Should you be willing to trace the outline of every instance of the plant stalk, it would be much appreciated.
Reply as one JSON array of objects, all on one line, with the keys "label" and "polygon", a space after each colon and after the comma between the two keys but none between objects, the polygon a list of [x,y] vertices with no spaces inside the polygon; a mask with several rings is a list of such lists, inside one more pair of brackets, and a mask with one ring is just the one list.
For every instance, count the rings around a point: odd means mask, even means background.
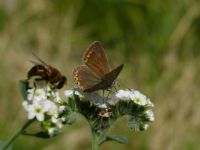
[{"label": "plant stalk", "polygon": [[28,120],[15,134],[11,137],[2,149],[3,150],[7,150],[9,147],[17,138],[30,124],[35,120],[33,118],[32,120]]},{"label": "plant stalk", "polygon": [[98,135],[94,132],[96,131],[92,131],[92,150],[99,150],[99,146]]}]

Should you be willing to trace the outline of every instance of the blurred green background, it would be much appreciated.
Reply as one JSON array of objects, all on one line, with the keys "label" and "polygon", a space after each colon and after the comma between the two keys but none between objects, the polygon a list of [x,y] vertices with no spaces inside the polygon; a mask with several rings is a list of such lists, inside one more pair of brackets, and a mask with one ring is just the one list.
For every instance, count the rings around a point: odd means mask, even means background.
[{"label": "blurred green background", "polygon": [[[199,74],[200,68],[200,0],[131,0],[75,0],[1,0],[0,3],[0,118],[0,140],[7,140],[26,120],[26,114],[21,105],[22,99],[19,90],[19,80],[26,78],[26,73],[32,65],[29,60],[33,60],[32,51],[48,63],[60,69],[62,73],[68,77],[68,83],[67,88],[74,86],[72,75],[73,68],[81,63],[82,54],[90,43],[95,40],[101,41],[105,47],[111,67],[115,67],[119,64],[124,63],[125,67],[121,73],[119,79],[123,88],[132,88],[137,89],[149,97],[156,104],[154,108],[156,119],[148,131],[135,133],[127,128],[125,124],[126,118],[120,119],[111,130],[110,133],[126,135],[129,139],[128,144],[124,145],[113,143],[108,143],[102,146],[102,149],[111,150],[193,150],[200,149],[200,78]],[[31,137],[20,136],[14,144],[14,150],[89,150],[91,145],[90,140],[90,132],[86,121],[82,117],[78,116],[77,122],[72,126],[66,126],[62,131],[64,133],[52,139],[44,140]]]}]

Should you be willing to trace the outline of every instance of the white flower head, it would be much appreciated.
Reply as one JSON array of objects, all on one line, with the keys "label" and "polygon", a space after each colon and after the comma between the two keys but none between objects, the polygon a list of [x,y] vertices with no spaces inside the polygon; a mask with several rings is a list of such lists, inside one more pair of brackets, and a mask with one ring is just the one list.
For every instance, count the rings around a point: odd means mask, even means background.
[{"label": "white flower head", "polygon": [[122,100],[129,100],[131,97],[132,92],[129,90],[119,90],[115,95],[116,97]]},{"label": "white flower head", "polygon": [[50,137],[52,137],[57,134],[58,130],[57,128],[51,127],[49,128],[48,129],[48,133]]},{"label": "white flower head", "polygon": [[45,100],[43,103],[45,111],[46,111],[48,115],[53,115],[58,113],[58,106],[53,102],[49,100]]},{"label": "white flower head", "polygon": [[100,108],[104,109],[109,107],[104,103],[105,104],[100,104],[96,106],[99,108]]},{"label": "white flower head", "polygon": [[42,100],[47,98],[46,95],[47,97],[45,89],[42,88],[38,89],[32,88],[34,89],[28,89],[28,93],[27,98],[29,101],[34,100],[32,101],[37,100]]},{"label": "white flower head", "polygon": [[154,107],[154,105],[148,97],[147,99],[147,106],[150,107]]},{"label": "white flower head", "polygon": [[55,93],[54,101],[58,103],[63,104],[64,102],[64,101],[60,96],[58,92]]},{"label": "white flower head", "polygon": [[144,113],[146,113],[147,117],[149,120],[150,121],[152,122],[156,120],[155,119],[154,114],[152,110],[148,110]]},{"label": "white flower head", "polygon": [[138,91],[136,90],[131,89],[127,89],[125,90],[120,90],[118,91],[113,95],[112,96],[108,101],[109,104],[114,105],[120,101],[132,101],[136,104],[143,106],[145,105],[149,107],[153,107],[154,106],[152,102],[144,95]]},{"label": "white flower head", "polygon": [[66,118],[65,117],[61,117],[61,121],[64,122],[66,121]]},{"label": "white flower head", "polygon": [[66,97],[73,97],[73,94],[80,96],[78,97],[83,97],[83,96],[79,91],[73,90],[66,90],[64,93]]},{"label": "white flower head", "polygon": [[23,101],[22,104],[22,105],[27,113],[29,110],[29,103],[27,101]]},{"label": "white flower head", "polygon": [[38,102],[40,101],[34,101],[34,103],[30,104],[29,105],[27,101],[24,101],[22,104],[26,111],[27,111],[28,115],[28,119],[32,119],[36,117],[36,119],[39,121],[43,121],[44,119],[44,115],[45,117],[44,113],[46,112],[45,106],[40,103]]},{"label": "white flower head", "polygon": [[146,131],[149,127],[149,125],[148,124],[144,124],[143,127],[144,130]]},{"label": "white flower head", "polygon": [[136,104],[141,105],[143,106],[147,104],[147,100],[146,96],[141,93],[138,91],[134,91],[134,95],[132,95],[132,99]]},{"label": "white flower head", "polygon": [[52,116],[51,120],[52,122],[52,123],[56,124],[57,127],[62,128],[63,127],[62,120],[63,119],[56,117],[58,116]]},{"label": "white flower head", "polygon": [[66,107],[64,105],[60,105],[62,106],[59,106],[58,111],[62,113],[65,109]]}]

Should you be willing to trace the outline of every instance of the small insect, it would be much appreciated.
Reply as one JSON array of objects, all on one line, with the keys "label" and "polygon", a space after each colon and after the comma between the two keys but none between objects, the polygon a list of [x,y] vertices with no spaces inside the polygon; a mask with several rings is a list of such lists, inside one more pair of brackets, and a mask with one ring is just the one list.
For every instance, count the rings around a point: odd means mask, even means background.
[{"label": "small insect", "polygon": [[109,69],[109,65],[108,62],[104,49],[99,41],[94,41],[89,47],[83,57],[83,65],[76,67],[73,72],[73,77],[75,82],[78,86],[83,92],[91,92],[102,89],[103,90],[110,88],[115,80],[116,79],[123,68],[123,64],[119,66],[112,70]]},{"label": "small insect", "polygon": [[27,76],[28,78],[29,79],[33,77],[39,77],[35,80],[43,80],[49,83],[53,86],[53,88],[61,89],[67,81],[66,77],[61,74],[57,69],[45,63],[45,62],[35,55],[34,55],[39,62],[31,61],[34,65],[28,72]]},{"label": "small insect", "polygon": [[112,116],[112,112],[111,108],[101,108],[98,114],[98,116],[102,117],[103,118],[110,118],[108,117]]}]

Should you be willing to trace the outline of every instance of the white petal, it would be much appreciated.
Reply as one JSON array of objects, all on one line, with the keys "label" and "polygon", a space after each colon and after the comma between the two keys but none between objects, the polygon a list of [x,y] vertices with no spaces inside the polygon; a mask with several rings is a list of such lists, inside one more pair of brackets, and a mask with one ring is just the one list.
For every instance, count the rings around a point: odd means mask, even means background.
[{"label": "white petal", "polygon": [[58,118],[57,118],[53,116],[51,119],[52,122],[54,123],[58,123]]},{"label": "white petal", "polygon": [[43,100],[42,108],[44,112],[50,111],[49,110],[53,107],[51,106],[55,104],[49,100],[45,100],[44,102]]},{"label": "white petal", "polygon": [[57,129],[52,127],[53,128],[50,128],[48,129],[48,133],[51,137],[55,135],[58,131]]},{"label": "white petal", "polygon": [[73,90],[66,90],[64,93],[66,97],[72,97],[74,93],[76,95],[77,95],[82,98],[83,96],[79,91]]},{"label": "white petal", "polygon": [[147,106],[152,107],[154,107],[154,105],[148,97],[147,102]]},{"label": "white petal", "polygon": [[144,130],[146,130],[150,127],[148,126],[150,125],[146,124],[143,126]]},{"label": "white petal", "polygon": [[44,121],[44,114],[43,113],[39,113],[35,115],[37,116],[36,117],[38,121]]},{"label": "white petal", "polygon": [[75,91],[75,95],[77,95],[82,98],[83,97],[84,97],[79,91]]},{"label": "white petal", "polygon": [[74,96],[73,95],[73,90],[67,90],[64,92],[65,96],[70,97]]},{"label": "white petal", "polygon": [[27,101],[23,101],[22,104],[22,105],[27,112],[29,107],[29,106]]},{"label": "white petal", "polygon": [[136,104],[141,105],[143,106],[147,104],[147,100],[146,96],[142,94],[138,91],[134,91],[135,98],[134,101]]},{"label": "white petal", "polygon": [[130,100],[131,99],[130,95],[131,97],[132,91],[128,90],[120,90],[116,93],[116,97],[122,100]]},{"label": "white petal", "polygon": [[34,100],[42,100],[47,98],[46,95],[46,90],[44,89],[35,89],[33,97]]},{"label": "white petal", "polygon": [[63,126],[62,122],[60,120],[56,125],[58,126],[56,127],[62,128]]},{"label": "white petal", "polygon": [[155,121],[155,119],[154,114],[152,110],[148,110],[146,111],[147,117],[148,117],[150,121],[153,121],[151,122]]},{"label": "white petal", "polygon": [[105,103],[104,104],[96,105],[100,108],[108,108],[108,107]]},{"label": "white petal", "polygon": [[64,106],[60,106],[59,108],[59,112],[63,112],[64,111],[66,107]]},{"label": "white petal", "polygon": [[34,88],[32,89],[28,89],[27,91],[28,95],[27,96],[27,100],[31,101],[32,100],[33,100],[34,95],[33,94],[35,90]]},{"label": "white petal", "polygon": [[28,119],[33,119],[34,118],[36,114],[32,112],[29,112],[28,115]]}]

